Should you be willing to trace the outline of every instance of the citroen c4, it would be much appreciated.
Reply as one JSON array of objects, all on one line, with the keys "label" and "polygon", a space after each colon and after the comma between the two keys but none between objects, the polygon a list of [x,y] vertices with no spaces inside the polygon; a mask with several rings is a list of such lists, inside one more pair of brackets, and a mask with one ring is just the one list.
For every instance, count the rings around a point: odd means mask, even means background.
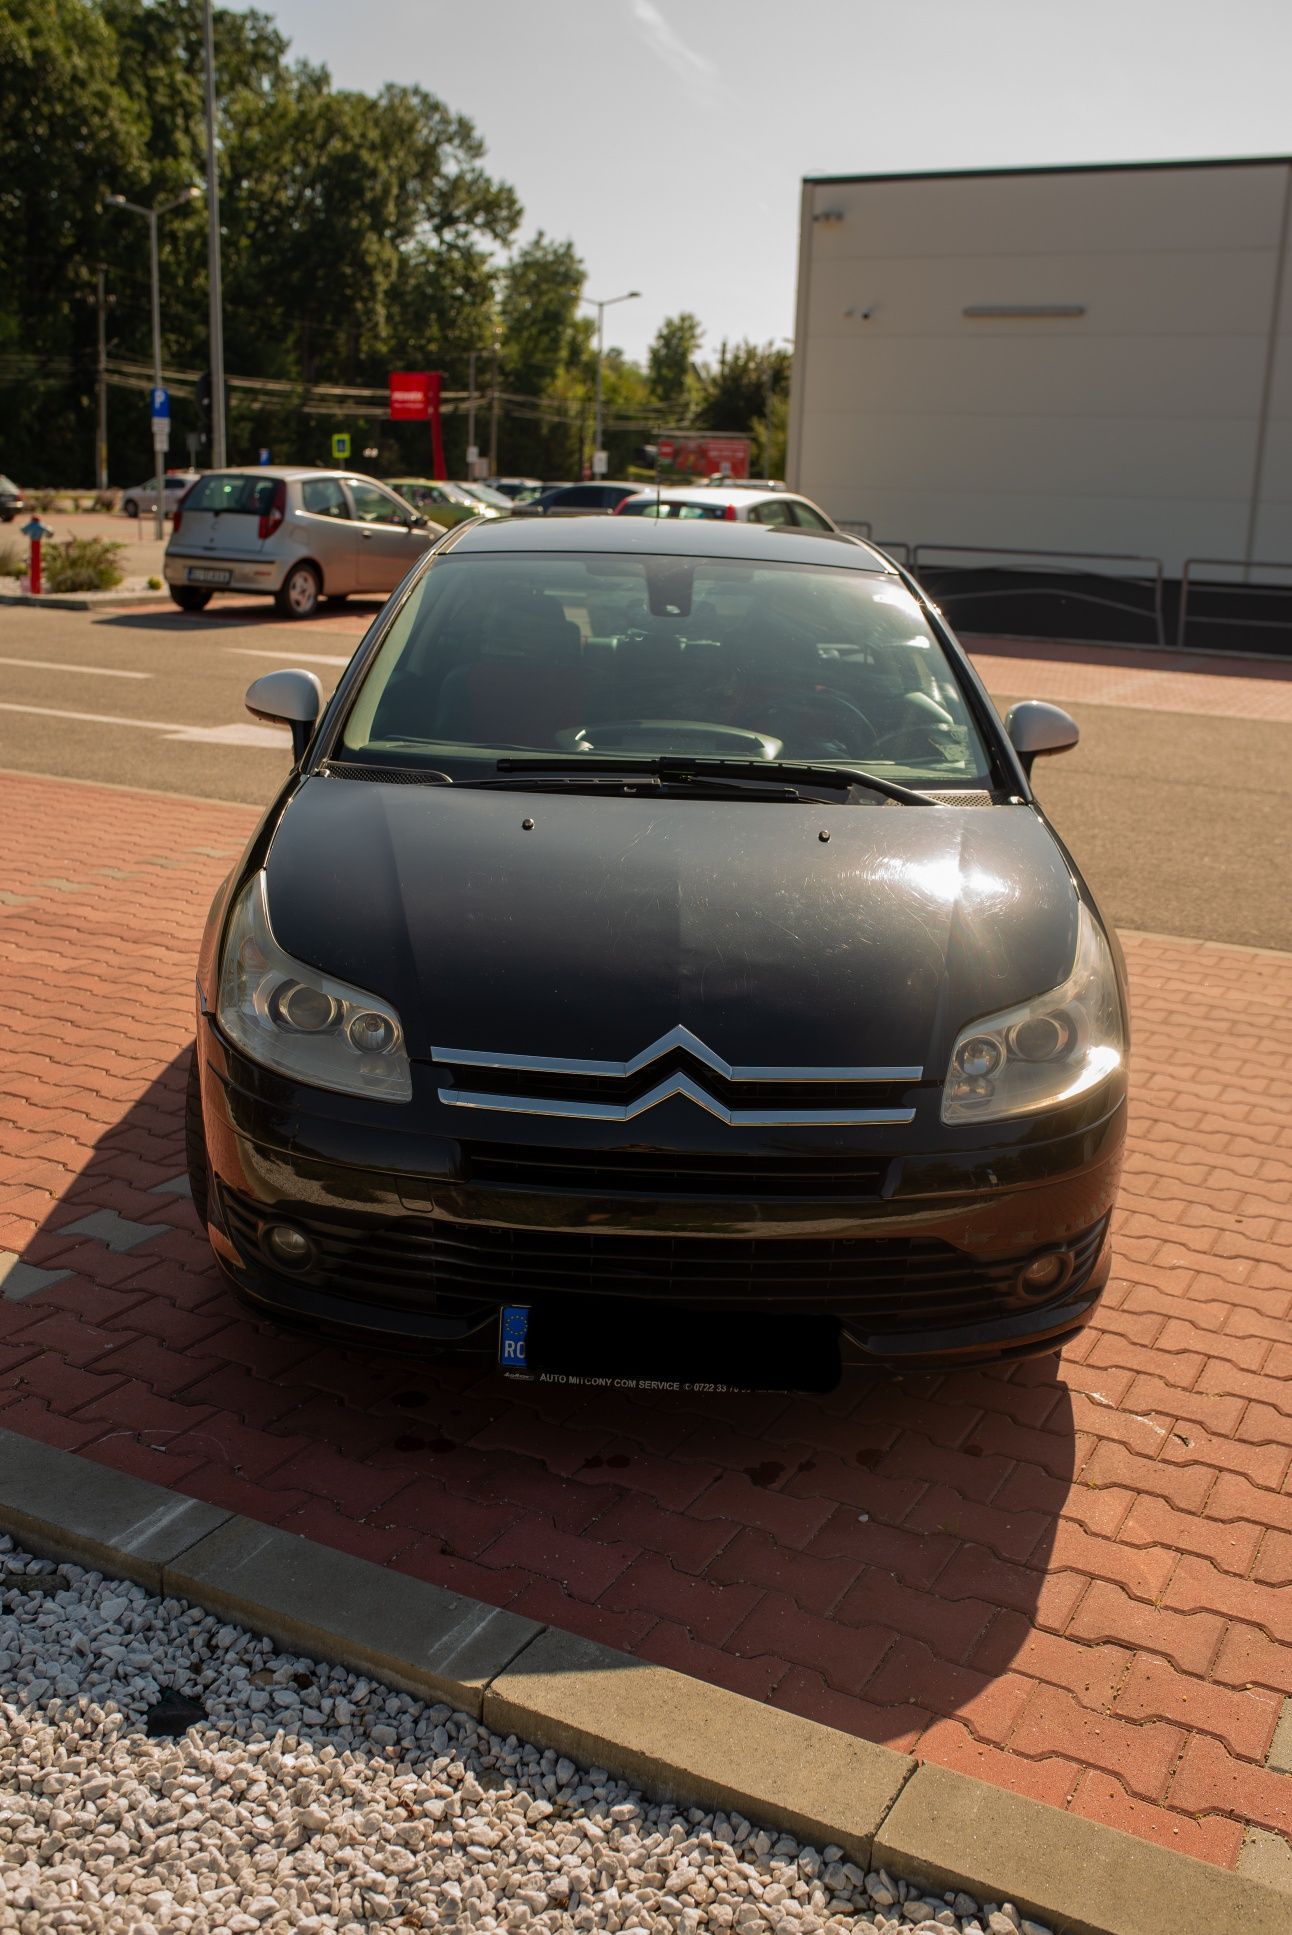
[{"label": "citroen c4", "polygon": [[308,671],[273,671],[249,688],[250,711],[291,725],[295,762],[212,908],[201,949],[187,1123],[192,1194],[221,1265],[242,1295],[281,1318],[389,1344],[482,1353],[516,1375],[620,1382],[822,1388],[855,1363],[924,1369],[1056,1350],[1086,1323],[1105,1283],[1125,1122],[1128,1022],[1120,948],[1029,784],[1033,759],[1075,743],[1076,725],[1054,706],[1023,702],[1002,723],[945,622],[910,576],[855,539],[746,523],[613,518],[579,521],[471,520],[422,561],[371,628],[326,707]]}]

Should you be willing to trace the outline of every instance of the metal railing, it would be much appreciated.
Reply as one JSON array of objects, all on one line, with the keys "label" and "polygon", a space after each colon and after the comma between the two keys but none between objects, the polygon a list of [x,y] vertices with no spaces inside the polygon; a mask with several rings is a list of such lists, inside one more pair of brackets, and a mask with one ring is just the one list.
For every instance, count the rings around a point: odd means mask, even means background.
[{"label": "metal railing", "polygon": [[[932,553],[996,560],[1035,559],[1031,572],[1061,580],[1106,577],[1113,584],[1137,587],[1148,596],[1147,606],[1067,585],[1060,594],[1084,603],[1130,614],[1152,625],[1158,647],[1166,648],[1162,559],[1144,555],[1074,552],[920,542],[912,549],[910,567],[918,575]],[[1034,582],[1019,586],[999,586],[984,590],[940,590],[937,600],[944,604],[987,598],[1033,597],[1050,588]],[[1082,566],[1144,566],[1150,569],[1133,573],[1078,568]],[[948,570],[972,568],[949,565]]]},{"label": "metal railing", "polygon": [[[1176,649],[1184,649],[1191,594],[1211,590],[1242,594],[1292,597],[1292,584],[1256,584],[1226,580],[1201,580],[1194,577],[1195,569],[1242,571],[1271,571],[1292,574],[1292,564],[1261,561],[1205,558],[1187,558],[1182,569],[1176,637]],[[1194,612],[1194,624],[1220,624],[1251,629],[1286,630],[1292,627],[1292,612],[1283,620],[1268,618],[1244,618],[1226,614],[1210,616]]]}]

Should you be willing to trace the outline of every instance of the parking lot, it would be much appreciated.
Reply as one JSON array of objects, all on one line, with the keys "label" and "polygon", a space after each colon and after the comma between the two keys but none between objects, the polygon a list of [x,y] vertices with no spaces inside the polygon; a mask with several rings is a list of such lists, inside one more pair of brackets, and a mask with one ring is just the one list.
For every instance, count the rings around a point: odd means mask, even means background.
[{"label": "parking lot", "polygon": [[6,1181],[0,1194],[0,1423],[213,1501],[1228,1866],[1292,1832],[1292,1318],[1288,1057],[1292,1049],[1292,918],[1285,880],[1292,678],[1274,666],[977,641],[976,661],[996,696],[1053,698],[1080,719],[1083,746],[1039,773],[1040,794],[1124,937],[1134,1001],[1133,1111],[1113,1278],[1095,1324],[1059,1358],[927,1379],[852,1378],[827,1398],[565,1393],[279,1334],[239,1309],[217,1275],[184,1195],[182,1113],[197,938],[207,904],[285,768],[287,736],[246,718],[241,689],[274,664],[306,665],[329,690],[377,607],[356,602],[303,626],[230,599],[195,619],[163,606],[96,614],[9,609],[0,614],[0,799],[9,856],[0,884]]}]

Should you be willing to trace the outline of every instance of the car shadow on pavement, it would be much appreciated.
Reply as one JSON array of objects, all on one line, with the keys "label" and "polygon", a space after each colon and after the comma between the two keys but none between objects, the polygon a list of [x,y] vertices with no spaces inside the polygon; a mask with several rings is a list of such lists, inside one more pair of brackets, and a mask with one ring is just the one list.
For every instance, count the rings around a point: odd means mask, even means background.
[{"label": "car shadow on pavement", "polygon": [[174,606],[117,611],[100,614],[95,622],[104,626],[154,633],[198,630],[216,623],[242,627],[290,625],[308,637],[313,627],[337,620],[350,629],[370,624],[387,602],[385,596],[369,598],[348,597],[342,602],[322,601],[314,618],[302,620],[283,617],[269,598],[211,606],[199,612],[187,613]]},{"label": "car shadow on pavement", "polygon": [[45,1152],[72,1172],[5,1281],[0,1307],[0,1423],[218,1504],[868,1737],[906,1747],[940,1729],[952,1760],[1011,1723],[1033,1683],[1008,1669],[1039,1629],[1062,1631],[1086,1578],[1053,1566],[1059,1517],[1071,1495],[1076,1452],[1071,1402],[1055,1357],[922,1378],[853,1373],[828,1395],[625,1391],[504,1381],[491,1367],[363,1348],[277,1327],[244,1307],[218,1270],[187,1196],[182,1140],[187,1047],[92,1144],[63,1133]]}]

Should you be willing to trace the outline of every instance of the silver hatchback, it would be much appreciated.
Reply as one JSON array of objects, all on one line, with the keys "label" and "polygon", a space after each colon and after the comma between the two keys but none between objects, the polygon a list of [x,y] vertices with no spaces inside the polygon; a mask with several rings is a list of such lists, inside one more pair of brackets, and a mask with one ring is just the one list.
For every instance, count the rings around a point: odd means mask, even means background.
[{"label": "silver hatchback", "polygon": [[162,568],[173,600],[185,611],[201,611],[216,591],[271,595],[284,617],[309,618],[323,599],[338,601],[353,593],[383,595],[392,591],[412,565],[445,531],[372,479],[333,470],[265,466],[245,471],[211,472],[197,481],[176,510]]}]

